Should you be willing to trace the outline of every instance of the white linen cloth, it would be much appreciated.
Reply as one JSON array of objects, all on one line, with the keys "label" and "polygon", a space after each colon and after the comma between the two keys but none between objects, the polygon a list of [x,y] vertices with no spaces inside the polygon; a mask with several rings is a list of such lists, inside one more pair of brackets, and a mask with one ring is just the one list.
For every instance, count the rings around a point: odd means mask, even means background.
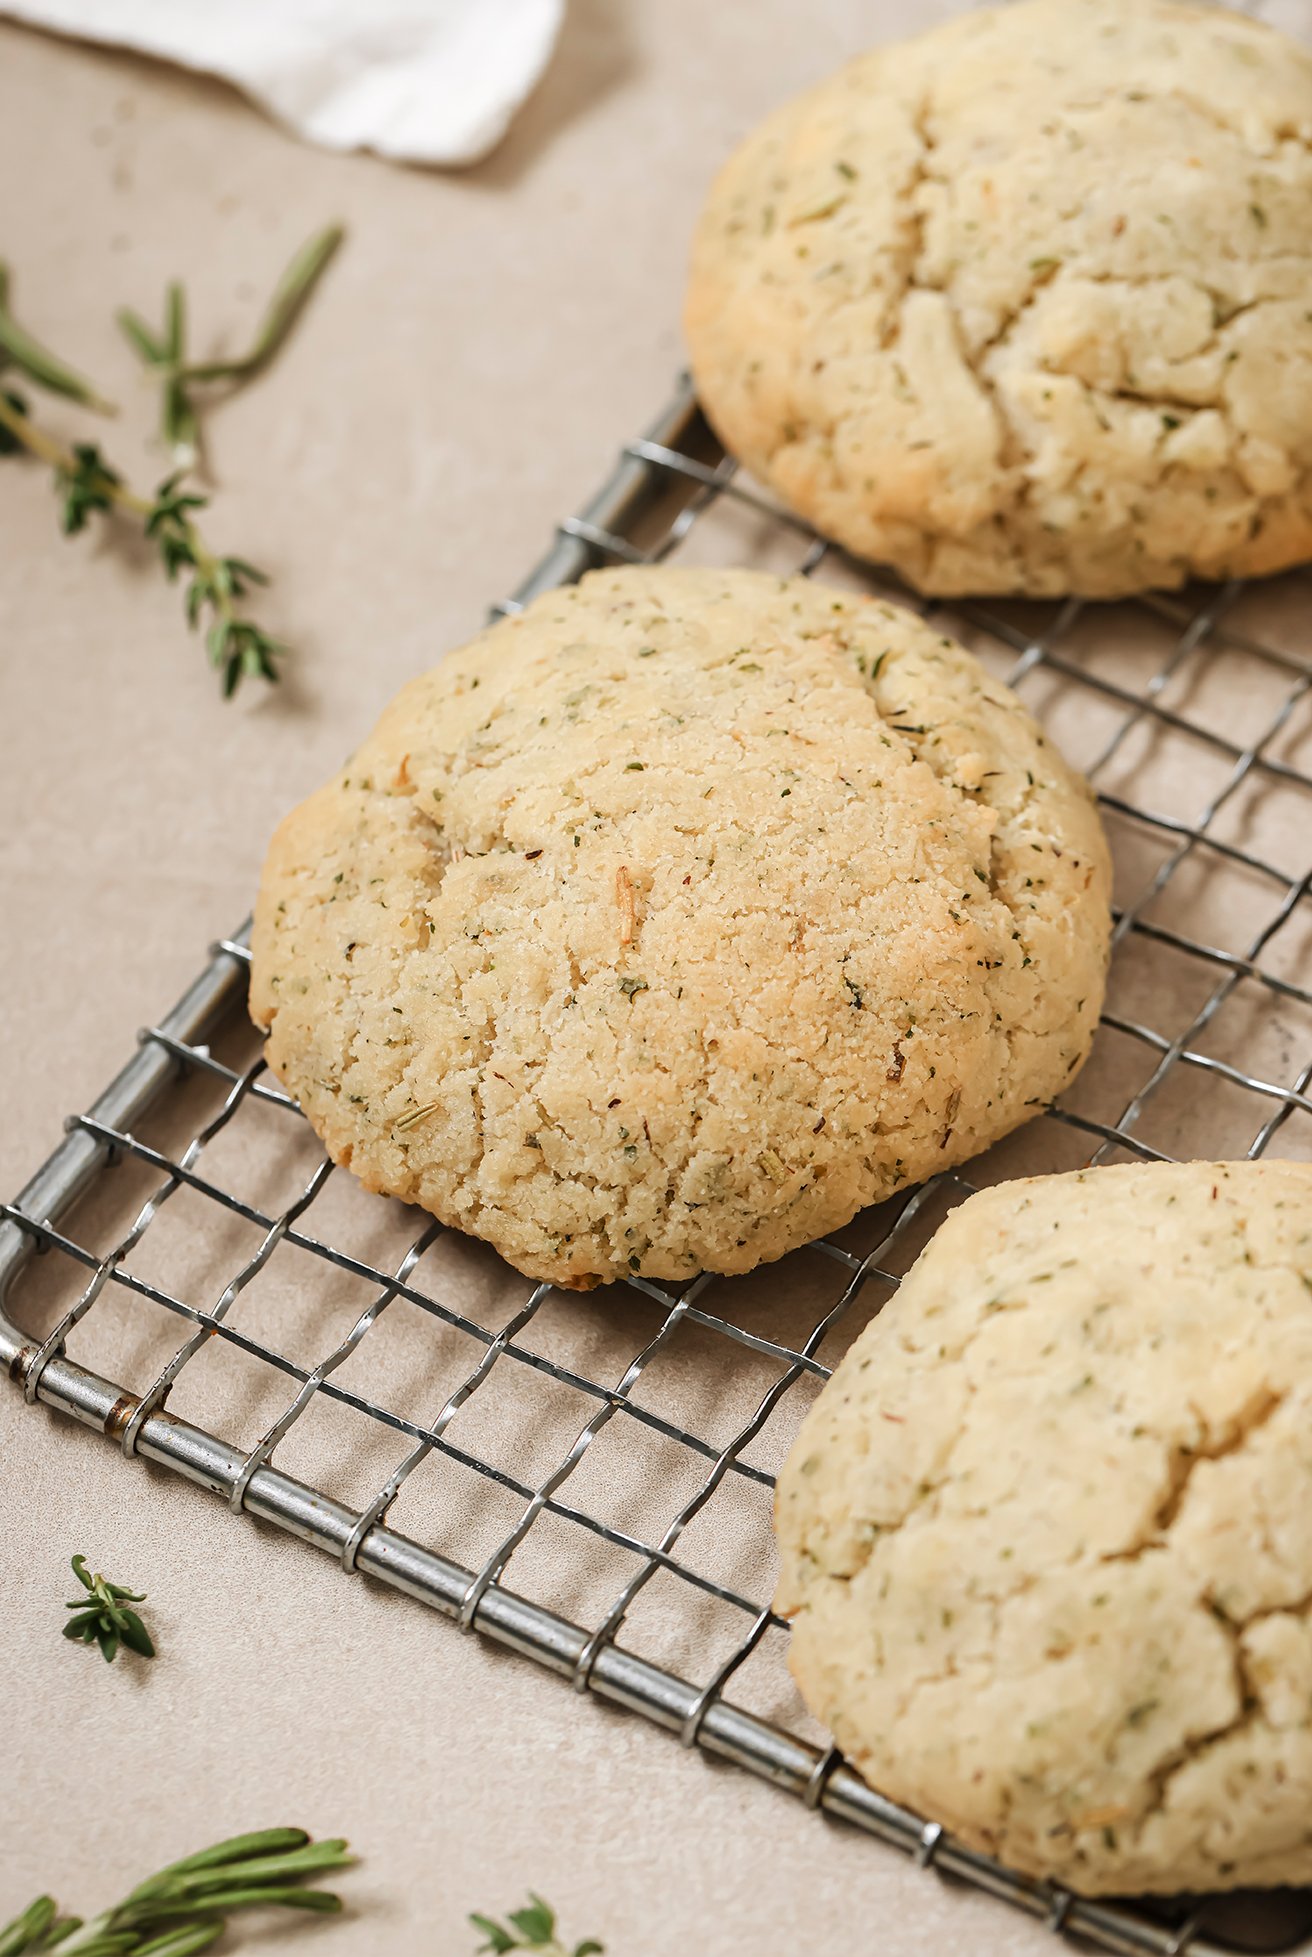
[{"label": "white linen cloth", "polygon": [[547,65],[563,18],[565,0],[0,0],[0,13],[49,30],[144,53],[224,78],[310,141],[335,149],[366,148],[396,159],[443,165],[470,163],[494,148]]}]

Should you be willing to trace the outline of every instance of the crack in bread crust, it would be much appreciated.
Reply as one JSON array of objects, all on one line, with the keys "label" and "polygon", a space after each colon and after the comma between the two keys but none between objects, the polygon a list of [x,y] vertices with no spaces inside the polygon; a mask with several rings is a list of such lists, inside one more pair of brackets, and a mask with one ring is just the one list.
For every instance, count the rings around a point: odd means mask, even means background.
[{"label": "crack in bread crust", "polygon": [[526,1274],[567,1284],[748,1269],[848,1220],[859,1208],[974,1152],[1047,1104],[1084,1060],[1101,1003],[1109,925],[1107,851],[1090,797],[1013,696],[964,651],[904,611],[811,584],[743,572],[628,570],[596,574],[494,627],[403,693],[341,775],[290,816],[273,842],[256,911],[251,1011],[269,1033],[268,1057],[326,1143],[366,1181],[489,1239]]},{"label": "crack in bread crust", "polygon": [[1312,540],[1312,55],[1276,32],[1223,11],[1154,0],[1025,0],[1006,9],[983,10],[862,58],[768,119],[727,164],[711,193],[694,242],[685,324],[699,396],[727,447],[825,533],[932,592],[1114,595],[1206,577],[1262,575],[1303,559]]},{"label": "crack in bread crust", "polygon": [[792,1665],[807,1702],[873,1784],[1014,1866],[1089,1894],[1306,1882],[1312,1879],[1312,1499],[1312,1166],[1265,1163],[1135,1165],[1010,1184],[976,1195],[952,1213],[878,1318],[856,1340],[806,1420],[778,1482],[779,1607],[794,1619]]}]

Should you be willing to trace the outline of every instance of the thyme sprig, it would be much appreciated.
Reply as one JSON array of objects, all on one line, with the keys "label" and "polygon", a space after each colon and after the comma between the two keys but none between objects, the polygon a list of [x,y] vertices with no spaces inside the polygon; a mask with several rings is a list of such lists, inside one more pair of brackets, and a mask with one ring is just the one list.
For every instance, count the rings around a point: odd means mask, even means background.
[{"label": "thyme sprig", "polygon": [[145,1595],[110,1582],[100,1573],[88,1573],[85,1556],[76,1555],[71,1558],[72,1568],[86,1594],[67,1602],[66,1608],[76,1614],[63,1625],[63,1636],[86,1645],[96,1642],[106,1662],[113,1663],[121,1645],[147,1659],[155,1655],[155,1646],[139,1615],[131,1606],[145,1600]]},{"label": "thyme sprig", "polygon": [[170,1865],[134,1888],[123,1901],[87,1921],[61,1915],[53,1897],[41,1896],[0,1931],[0,1957],[20,1957],[57,1948],[67,1957],[182,1957],[205,1950],[223,1934],[229,1914],[242,1908],[278,1906],[327,1913],[340,1912],[342,1900],[334,1893],[302,1886],[307,1879],[353,1862],[343,1839],[314,1842],[303,1829],[275,1828],[231,1838]]},{"label": "thyme sprig", "polygon": [[501,1922],[481,1913],[470,1913],[470,1924],[486,1939],[478,1947],[478,1953],[493,1953],[493,1957],[505,1957],[505,1953],[522,1950],[541,1952],[546,1957],[604,1957],[604,1946],[595,1939],[584,1939],[571,1949],[559,1939],[555,1911],[539,1896],[530,1891],[528,1903]]},{"label": "thyme sprig", "polygon": [[[193,389],[221,381],[237,386],[260,371],[279,350],[344,236],[335,224],[311,238],[285,269],[248,351],[230,359],[191,363],[187,356],[187,303],[183,286],[173,281],[166,291],[163,326],[158,334],[130,310],[119,312],[119,326],[161,383],[161,427],[176,467],[149,498],[136,491],[93,442],[64,442],[36,423],[23,393],[0,386],[0,458],[25,451],[52,469],[64,535],[83,532],[91,516],[119,514],[136,520],[156,548],[168,579],[186,578],[185,615],[192,630],[203,627],[208,657],[220,676],[224,698],[231,697],[245,677],[275,681],[286,648],[247,615],[240,601],[268,579],[246,559],[219,554],[209,546],[196,520],[209,499],[183,490],[184,475],[198,457],[201,421]],[[15,319],[10,307],[7,268],[0,262],[0,368],[11,367],[35,385],[98,413],[116,411],[88,380],[53,353]]]},{"label": "thyme sprig", "polygon": [[61,527],[67,536],[82,531],[91,513],[118,511],[138,519],[146,536],[156,544],[167,576],[173,581],[185,568],[190,573],[185,601],[186,622],[194,629],[207,620],[205,638],[210,663],[219,671],[224,698],[231,697],[244,676],[278,679],[277,661],[288,649],[242,612],[238,603],[252,585],[267,583],[265,575],[244,559],[216,554],[207,544],[193,517],[208,506],[208,498],[182,493],[178,471],[164,480],[151,499],[137,494],[112,467],[95,444],[66,445],[33,422],[22,399],[4,391],[0,395],[0,432],[50,466],[61,501]]}]

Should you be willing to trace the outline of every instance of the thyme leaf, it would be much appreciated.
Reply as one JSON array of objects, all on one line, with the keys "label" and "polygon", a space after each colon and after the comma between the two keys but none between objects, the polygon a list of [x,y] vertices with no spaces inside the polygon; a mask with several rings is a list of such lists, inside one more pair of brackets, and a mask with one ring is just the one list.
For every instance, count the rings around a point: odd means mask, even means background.
[{"label": "thyme leaf", "polygon": [[[75,1555],[71,1560],[73,1570],[84,1591],[83,1595],[66,1603],[66,1608],[75,1613],[63,1626],[63,1634],[67,1639],[87,1645],[97,1643],[105,1662],[113,1663],[121,1646],[145,1658],[155,1656],[155,1646],[140,1617],[130,1606],[145,1601],[145,1595],[107,1581],[100,1572],[89,1573],[84,1555]],[[0,1954],[5,1950],[0,1939]]]},{"label": "thyme leaf", "polygon": [[492,1957],[505,1957],[505,1953],[522,1950],[541,1952],[546,1957],[604,1957],[604,1945],[590,1937],[570,1947],[560,1939],[555,1911],[539,1896],[530,1891],[528,1903],[501,1921],[480,1912],[470,1913],[469,1921],[485,1940],[477,1947],[477,1953],[492,1953]]}]

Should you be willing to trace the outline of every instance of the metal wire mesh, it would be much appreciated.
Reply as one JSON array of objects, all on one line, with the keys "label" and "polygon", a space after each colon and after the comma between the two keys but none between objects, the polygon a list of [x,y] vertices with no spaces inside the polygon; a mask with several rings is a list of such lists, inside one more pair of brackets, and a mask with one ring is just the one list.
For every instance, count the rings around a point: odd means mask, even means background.
[{"label": "metal wire mesh", "polygon": [[[14,1204],[0,1226],[0,1356],[23,1389],[282,1526],[606,1696],[739,1763],[1101,1949],[1140,1953],[1289,1948],[1312,1927],[1308,1898],[1232,1899],[1190,1907],[1093,1904],[1012,1876],[867,1789],[805,1719],[782,1668],[785,1627],[770,1609],[772,1477],[804,1412],[848,1341],[882,1304],[946,1207],[985,1182],[1099,1160],[1312,1153],[1312,989],[1308,985],[1312,709],[1305,577],[1255,589],[1234,586],[1119,605],[967,605],[937,614],[1016,688],[1099,789],[1117,864],[1116,948],[1107,1008],[1090,1064],[1059,1105],[971,1165],[860,1217],[845,1231],[746,1279],[701,1278],[678,1290],[641,1279],[585,1299],[519,1280],[488,1251],[395,1204],[366,1196],[324,1160],[293,1104],[266,1073],[241,1012],[247,954],[242,934],[218,946],[211,965]],[[505,608],[598,562],[667,560],[759,564],[875,589],[880,583],[736,478],[683,391]]]}]

